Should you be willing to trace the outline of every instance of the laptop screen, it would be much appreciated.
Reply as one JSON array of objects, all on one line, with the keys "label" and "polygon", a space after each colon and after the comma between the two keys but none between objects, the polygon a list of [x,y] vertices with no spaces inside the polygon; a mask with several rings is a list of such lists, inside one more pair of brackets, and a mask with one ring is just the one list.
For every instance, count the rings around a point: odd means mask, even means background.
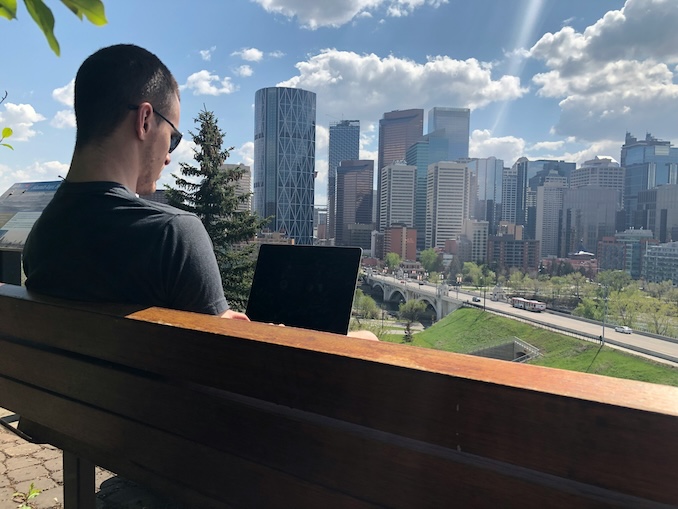
[{"label": "laptop screen", "polygon": [[263,244],[260,248],[246,313],[252,321],[281,324],[315,330],[347,334],[349,325],[352,305],[362,251],[360,248],[280,245]]}]

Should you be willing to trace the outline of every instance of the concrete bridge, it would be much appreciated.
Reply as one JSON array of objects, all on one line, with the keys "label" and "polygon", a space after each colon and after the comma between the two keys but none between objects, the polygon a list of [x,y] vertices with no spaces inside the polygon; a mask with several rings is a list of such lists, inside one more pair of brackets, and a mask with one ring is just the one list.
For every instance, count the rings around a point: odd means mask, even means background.
[{"label": "concrete bridge", "polygon": [[364,280],[373,290],[380,289],[383,293],[383,301],[397,303],[406,302],[412,299],[419,299],[426,303],[427,307],[435,312],[436,322],[461,306],[462,302],[467,299],[467,295],[462,299],[457,299],[450,295],[450,287],[446,284],[434,285],[413,280],[394,278],[392,274],[387,276],[367,273]]}]

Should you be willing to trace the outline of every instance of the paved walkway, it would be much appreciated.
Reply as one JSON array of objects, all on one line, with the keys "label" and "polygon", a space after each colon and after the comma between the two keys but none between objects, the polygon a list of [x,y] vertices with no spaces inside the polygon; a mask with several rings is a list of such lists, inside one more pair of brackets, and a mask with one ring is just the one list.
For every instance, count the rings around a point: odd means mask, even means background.
[{"label": "paved walkway", "polygon": [[[19,503],[14,501],[12,495],[17,492],[28,492],[31,482],[42,493],[31,501],[34,507],[40,509],[62,509],[63,491],[62,452],[54,446],[30,444],[0,426],[0,509],[17,509]],[[173,508],[172,504],[158,499],[141,487],[118,477],[108,471],[96,466],[95,481],[98,490],[97,497],[97,509],[152,509]],[[0,408],[0,418],[12,413]]]}]

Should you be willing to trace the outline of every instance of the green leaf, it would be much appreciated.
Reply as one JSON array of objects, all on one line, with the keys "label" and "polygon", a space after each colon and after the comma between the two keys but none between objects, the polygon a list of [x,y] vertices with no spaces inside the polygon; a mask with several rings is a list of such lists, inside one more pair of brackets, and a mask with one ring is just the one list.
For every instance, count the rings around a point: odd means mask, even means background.
[{"label": "green leaf", "polygon": [[82,20],[83,13],[89,21],[96,26],[102,26],[107,24],[107,18],[106,20],[104,5],[101,0],[62,0],[60,1]]},{"label": "green leaf", "polygon": [[17,7],[16,0],[0,0],[0,16],[4,17],[11,20],[16,18],[16,13]]},{"label": "green leaf", "polygon": [[7,127],[6,127],[2,129],[1,137],[4,138],[10,137],[13,133],[13,131],[11,128]]},{"label": "green leaf", "polygon": [[6,143],[0,143],[0,146],[3,146],[8,148],[12,150],[14,150],[12,146]]},{"label": "green leaf", "polygon": [[58,42],[55,37],[53,32],[54,26],[54,18],[51,10],[40,0],[24,0],[24,2],[30,15],[38,25],[46,37],[50,47],[58,57],[60,54],[60,48]]}]

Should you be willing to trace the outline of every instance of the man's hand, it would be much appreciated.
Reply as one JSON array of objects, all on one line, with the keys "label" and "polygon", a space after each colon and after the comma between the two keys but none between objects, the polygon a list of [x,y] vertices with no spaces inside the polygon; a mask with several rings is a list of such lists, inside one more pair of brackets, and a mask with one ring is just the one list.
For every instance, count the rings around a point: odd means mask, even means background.
[{"label": "man's hand", "polygon": [[355,331],[349,331],[347,334],[348,337],[350,337],[368,340],[375,341],[379,341],[378,337],[373,333],[369,331],[365,330],[359,330]]},{"label": "man's hand", "polygon": [[239,320],[250,321],[250,320],[245,313],[235,311],[229,309],[229,310],[225,311],[221,316],[222,318],[233,319]]}]

